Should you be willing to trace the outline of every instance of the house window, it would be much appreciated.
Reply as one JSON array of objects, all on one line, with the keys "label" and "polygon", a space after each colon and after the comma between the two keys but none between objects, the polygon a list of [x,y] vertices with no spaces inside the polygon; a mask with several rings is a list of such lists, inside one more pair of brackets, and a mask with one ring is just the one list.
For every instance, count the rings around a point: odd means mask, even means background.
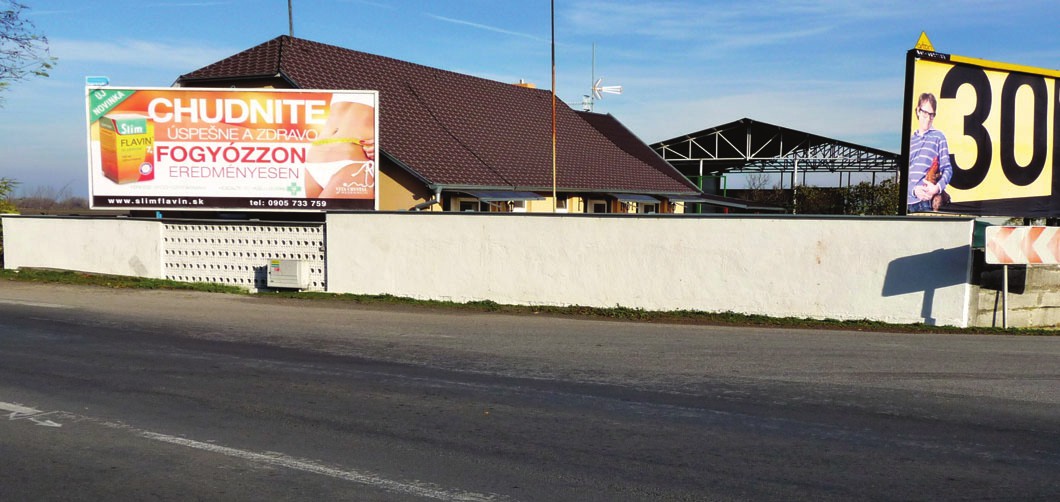
[{"label": "house window", "polygon": [[516,201],[511,201],[511,207],[512,212],[527,212],[527,201],[523,200],[518,200]]},{"label": "house window", "polygon": [[659,203],[644,203],[642,202],[637,204],[638,206],[638,213],[658,213]]},{"label": "house window", "polygon": [[588,204],[588,213],[608,213],[608,206],[607,201],[601,200],[590,200]]},{"label": "house window", "polygon": [[568,198],[557,198],[556,203],[556,212],[563,213],[568,212]]},{"label": "house window", "polygon": [[488,207],[483,207],[483,204],[478,199],[472,198],[452,198],[450,205],[450,210],[460,212],[473,212],[488,211]]}]

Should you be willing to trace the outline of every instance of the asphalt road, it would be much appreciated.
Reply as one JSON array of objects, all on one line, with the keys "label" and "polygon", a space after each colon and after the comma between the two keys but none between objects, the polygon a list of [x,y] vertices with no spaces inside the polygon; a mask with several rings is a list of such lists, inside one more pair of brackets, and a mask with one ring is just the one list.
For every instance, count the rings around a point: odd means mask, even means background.
[{"label": "asphalt road", "polygon": [[185,292],[116,290],[0,281],[0,500],[867,500],[1060,500],[1060,338],[869,333],[665,325],[356,306],[340,302],[287,300]]}]

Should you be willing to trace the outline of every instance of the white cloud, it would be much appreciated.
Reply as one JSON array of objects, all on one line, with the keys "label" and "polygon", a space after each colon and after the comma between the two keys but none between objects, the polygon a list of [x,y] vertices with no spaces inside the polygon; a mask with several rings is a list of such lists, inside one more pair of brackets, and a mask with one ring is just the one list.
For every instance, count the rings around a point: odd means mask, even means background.
[{"label": "white cloud", "polygon": [[[580,0],[563,9],[563,15],[573,31],[593,36],[643,36],[648,42],[681,40],[719,49],[763,46],[773,47],[832,33],[862,38],[889,33],[894,24],[909,19],[924,8],[919,3],[888,0],[869,0],[854,2],[843,0],[751,0],[721,4],[710,2],[683,0]],[[964,26],[998,23],[1021,15],[1012,12],[1049,9],[1048,2],[1035,0],[1001,3],[978,0],[966,0],[946,4],[946,10],[961,13],[946,20],[951,23],[957,22]],[[923,13],[942,16],[947,14],[929,9]],[[920,29],[911,25],[910,32]],[[926,25],[932,25],[930,19],[925,19]]]},{"label": "white cloud", "polygon": [[210,7],[222,5],[229,5],[233,2],[223,1],[191,1],[187,2],[157,2],[149,4],[142,4],[141,8],[175,8],[198,7]]},{"label": "white cloud", "polygon": [[170,70],[180,73],[206,65],[236,53],[243,49],[237,49],[181,43],[169,44],[159,42],[131,39],[110,41],[61,39],[49,40],[52,54],[58,57],[61,64],[77,63],[116,64]]},{"label": "white cloud", "polygon": [[87,11],[87,9],[83,8],[81,9],[50,10],[38,10],[36,9],[23,11],[24,15],[28,18],[39,16],[46,16],[61,15],[74,14]]},{"label": "white cloud", "polygon": [[744,2],[721,5],[692,2],[659,1],[617,2],[590,0],[577,3],[564,12],[565,17],[574,27],[574,31],[605,35],[629,34],[661,40],[695,40],[700,43],[706,42],[721,47],[767,45],[814,35],[827,31],[835,25],[835,13],[824,16],[821,8],[815,8],[811,5],[786,2]]},{"label": "white cloud", "polygon": [[385,3],[381,2],[376,2],[365,0],[340,0],[340,3],[350,3],[364,5],[387,10],[393,10],[397,8],[392,4]]},{"label": "white cloud", "polygon": [[481,30],[524,38],[537,41],[549,42],[549,39],[544,38],[534,35],[505,29],[493,26],[473,22],[469,21],[451,18],[428,13],[427,16],[434,19],[446,22],[475,28]]},{"label": "white cloud", "polygon": [[647,142],[654,142],[719,125],[746,117],[755,120],[842,140],[894,151],[898,151],[901,125],[900,100],[895,98],[900,92],[901,82],[884,81],[867,82],[831,82],[793,83],[787,88],[754,89],[744,92],[714,93],[702,98],[642,96],[623,96],[606,104],[609,110]]}]

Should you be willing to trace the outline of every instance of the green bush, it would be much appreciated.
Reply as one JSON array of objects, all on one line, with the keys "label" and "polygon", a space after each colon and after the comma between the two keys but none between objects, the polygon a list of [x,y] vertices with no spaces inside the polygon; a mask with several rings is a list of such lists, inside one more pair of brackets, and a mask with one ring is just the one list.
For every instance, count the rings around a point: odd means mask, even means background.
[{"label": "green bush", "polygon": [[876,185],[867,182],[863,182],[846,188],[845,199],[845,214],[862,215],[899,215],[900,203],[900,193],[898,182],[894,179],[887,179]]},{"label": "green bush", "polygon": [[[898,215],[900,207],[900,192],[897,180],[887,179],[875,184],[868,182],[862,182],[855,185],[842,187],[820,187],[808,185],[799,186],[796,191],[795,209],[798,214],[809,215]],[[789,214],[792,210],[791,190],[778,187],[771,189],[753,189],[746,191],[748,199],[785,208]]]}]

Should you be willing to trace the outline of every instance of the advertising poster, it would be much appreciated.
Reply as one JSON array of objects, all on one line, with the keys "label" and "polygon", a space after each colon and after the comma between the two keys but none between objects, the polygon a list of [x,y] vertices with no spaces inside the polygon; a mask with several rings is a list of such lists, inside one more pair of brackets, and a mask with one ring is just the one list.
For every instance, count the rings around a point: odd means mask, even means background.
[{"label": "advertising poster", "polygon": [[1060,72],[915,49],[908,53],[907,66],[902,159],[907,163],[903,170],[904,204],[907,214],[934,212],[971,215],[1020,217],[1060,217],[1060,156],[1057,151],[1060,135],[1060,88],[1057,84]]},{"label": "advertising poster", "polygon": [[95,209],[310,211],[377,209],[376,163],[378,120],[378,93],[374,91],[323,91],[236,89],[87,87],[86,92],[89,153],[90,205]]}]

